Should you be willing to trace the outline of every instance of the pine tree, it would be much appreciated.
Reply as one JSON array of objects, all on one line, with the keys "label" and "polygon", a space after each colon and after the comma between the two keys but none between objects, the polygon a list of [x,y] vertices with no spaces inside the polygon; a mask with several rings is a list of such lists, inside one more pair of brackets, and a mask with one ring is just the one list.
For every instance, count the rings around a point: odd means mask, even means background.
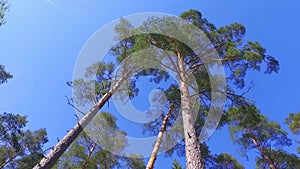
[{"label": "pine tree", "polygon": [[16,115],[11,113],[4,113],[0,115],[0,168],[20,168],[18,169],[27,168],[31,168],[35,165],[36,161],[42,158],[44,153],[43,146],[48,140],[46,136],[46,129],[41,129],[34,131],[26,130],[24,129],[26,125],[27,121],[25,116]]},{"label": "pine tree", "polygon": [[[291,130],[293,134],[300,135],[300,112],[298,113],[294,113],[296,114],[290,113],[288,117],[286,118],[285,123],[289,125],[289,129]],[[298,152],[300,155],[300,145],[298,148]],[[300,141],[299,139],[298,142]]]},{"label": "pine tree", "polygon": [[[106,69],[101,69],[96,73],[96,90],[85,90],[95,83],[89,83],[95,80],[88,81],[79,79],[79,83],[73,82],[74,87],[79,86],[82,92],[78,92],[81,101],[87,100],[95,105],[61,141],[55,146],[53,151],[44,159],[38,164],[36,168],[48,168],[52,166],[59,157],[76,138],[81,133],[83,129],[93,118],[119,87],[126,86],[124,93],[118,93],[120,98],[123,94],[127,94],[132,98],[138,94],[138,89],[135,84],[137,78],[143,76],[152,76],[151,81],[158,83],[171,77],[167,72],[156,69],[147,69],[140,71],[135,65],[155,65],[159,64],[163,67],[172,69],[178,78],[180,83],[176,86],[180,94],[180,101],[182,124],[182,129],[184,137],[184,150],[186,158],[186,165],[188,169],[195,168],[204,168],[205,164],[205,153],[202,152],[204,144],[200,144],[199,137],[201,134],[201,128],[208,114],[209,106],[216,98],[212,98],[212,89],[210,83],[211,78],[217,81],[224,80],[224,78],[217,75],[211,75],[207,69],[211,68],[217,65],[223,66],[228,70],[229,74],[228,80],[234,85],[230,86],[212,86],[220,93],[224,93],[227,89],[226,96],[231,102],[228,106],[233,104],[237,106],[241,104],[242,100],[240,95],[236,94],[232,88],[236,87],[241,89],[245,87],[244,79],[248,71],[260,71],[261,65],[266,65],[265,73],[270,74],[279,70],[279,62],[272,56],[267,54],[265,49],[257,42],[244,41],[245,31],[245,27],[240,24],[236,23],[223,27],[217,28],[211,23],[206,20],[199,11],[192,10],[182,13],[181,17],[190,23],[202,30],[208,39],[201,39],[202,36],[190,36],[190,24],[182,24],[182,21],[175,18],[149,18],[142,26],[135,28],[127,21],[122,18],[120,23],[115,29],[117,39],[120,40],[110,51],[117,61],[112,64],[125,63],[122,73],[126,73],[115,83],[112,83],[110,76],[101,80]],[[152,34],[148,32],[176,32],[176,35],[185,37],[187,42],[191,41],[200,43],[196,52],[188,46],[179,40],[158,33]],[[151,52],[154,50],[148,50],[149,54],[144,54],[143,58],[135,57],[128,59],[131,54],[136,53],[145,49],[152,49],[154,48],[169,52]],[[200,105],[199,110],[194,111],[193,94],[199,95]],[[206,54],[215,50],[220,58],[206,59]],[[195,79],[195,85],[190,78],[191,72]],[[134,36],[126,36],[131,33],[135,31]],[[107,84],[114,84],[113,86],[106,88]],[[152,55],[156,55],[158,59],[153,59]],[[207,40],[210,40],[211,45],[207,45]],[[214,126],[214,124],[210,124],[206,127]],[[96,93],[96,95],[90,95],[90,93]],[[204,54],[199,57],[199,53]],[[162,124],[161,120],[160,122],[156,124]],[[189,90],[193,89],[194,93]]]},{"label": "pine tree", "polygon": [[[300,158],[298,157],[294,154],[289,153],[283,150],[270,150],[269,153],[270,158],[273,160],[275,165],[276,165],[277,169],[296,169],[300,168]],[[263,158],[259,157],[257,158],[256,159],[256,167],[260,169],[262,168],[266,168],[267,169],[269,165],[268,161],[267,161]]]},{"label": "pine tree", "polygon": [[280,125],[276,122],[268,120],[265,116],[261,114],[259,110],[252,104],[248,104],[241,107],[233,107],[228,110],[227,115],[231,136],[233,140],[236,144],[240,146],[242,152],[246,152],[251,149],[257,149],[264,161],[267,162],[270,168],[275,169],[280,167],[276,165],[276,161],[271,154],[276,150],[292,144],[290,139],[287,136],[287,132],[281,129]]},{"label": "pine tree", "polygon": [[[233,82],[233,86],[227,86],[226,96],[232,102],[227,105],[240,105],[243,101],[242,97],[235,93],[232,87],[245,88],[244,78],[248,70],[260,71],[261,64],[265,62],[266,66],[265,74],[279,71],[279,65],[275,58],[266,54],[266,49],[261,46],[258,42],[244,42],[245,27],[237,23],[232,24],[228,26],[217,29],[214,25],[203,18],[201,13],[192,9],[182,14],[181,17],[201,29],[209,39],[219,55],[220,59],[202,60],[188,47],[180,42],[166,36],[154,34],[148,34],[143,36],[144,39],[149,41],[148,46],[154,46],[161,49],[170,51],[173,56],[169,61],[170,65],[165,66],[173,69],[179,78],[181,83],[177,86],[180,92],[184,135],[184,140],[187,168],[203,168],[204,166],[201,150],[201,146],[198,140],[203,122],[207,114],[211,100],[211,96],[212,90],[210,84],[208,72],[204,66],[206,64],[217,64],[217,61],[222,62],[223,66],[228,69],[230,74],[228,80]],[[152,18],[147,21],[141,29],[146,32],[152,32],[156,30],[163,32],[178,32],[184,34],[189,31],[180,31],[181,25],[177,23],[175,19],[170,18],[166,19]],[[199,118],[195,122],[195,114],[192,114],[191,94],[188,89],[189,87],[194,89],[194,91],[199,91],[201,109],[197,112]],[[187,70],[193,70],[199,88],[196,88],[187,81]],[[151,70],[144,74],[158,75],[158,73]],[[212,49],[204,49],[204,53]],[[213,77],[217,79],[219,77]],[[160,124],[155,122],[153,123]]]}]

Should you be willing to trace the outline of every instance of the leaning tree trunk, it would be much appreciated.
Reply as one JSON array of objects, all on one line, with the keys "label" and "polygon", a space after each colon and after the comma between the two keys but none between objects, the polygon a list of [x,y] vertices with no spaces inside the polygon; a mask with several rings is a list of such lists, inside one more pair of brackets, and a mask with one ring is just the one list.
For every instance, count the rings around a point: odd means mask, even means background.
[{"label": "leaning tree trunk", "polygon": [[257,148],[261,154],[264,159],[266,160],[269,165],[270,168],[272,169],[276,169],[276,167],[273,161],[272,160],[267,154],[264,150],[260,145],[256,139],[250,136],[250,138],[253,143]]},{"label": "leaning tree trunk", "polygon": [[90,148],[89,153],[82,166],[82,169],[86,169],[87,164],[91,157],[93,152],[94,152],[95,148],[96,148],[97,144],[96,142],[93,142],[91,149]]},{"label": "leaning tree trunk", "polygon": [[21,150],[20,149],[18,153],[17,151],[14,155],[13,153],[13,156],[9,158],[9,159],[5,161],[0,165],[0,169],[4,168],[6,165],[10,163],[15,159],[26,150],[27,146],[25,148],[24,146]]},{"label": "leaning tree trunk", "polygon": [[157,156],[160,146],[162,142],[163,134],[165,132],[168,118],[169,118],[173,110],[174,107],[175,106],[171,105],[167,113],[164,118],[161,128],[161,129],[157,137],[157,140],[155,144],[150,158],[146,167],[146,169],[153,169]]},{"label": "leaning tree trunk", "polygon": [[185,143],[186,159],[186,168],[189,169],[204,169],[204,164],[202,164],[202,161],[200,145],[199,140],[197,136],[196,130],[193,122],[195,121],[194,117],[194,113],[192,112],[191,107],[190,94],[188,88],[188,80],[186,75],[186,71],[183,58],[179,52],[177,52],[178,65],[179,71],[180,86],[181,98],[181,105],[183,122],[184,132]]},{"label": "leaning tree trunk", "polygon": [[59,158],[65,151],[70,145],[79,135],[83,130],[83,129],[93,118],[97,113],[105,104],[111,97],[113,94],[120,86],[125,80],[129,73],[127,73],[127,75],[122,77],[113,87],[112,89],[105,94],[103,96],[99,101],[89,112],[84,115],[82,119],[78,121],[78,123],[65,135],[63,139],[58,142],[52,149],[47,156],[46,156],[32,169],[49,169],[54,166],[57,161]]}]

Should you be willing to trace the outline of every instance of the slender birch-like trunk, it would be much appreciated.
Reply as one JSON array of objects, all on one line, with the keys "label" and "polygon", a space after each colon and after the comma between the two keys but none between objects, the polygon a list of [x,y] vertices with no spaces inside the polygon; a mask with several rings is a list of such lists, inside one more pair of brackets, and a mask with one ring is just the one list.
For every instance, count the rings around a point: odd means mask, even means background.
[{"label": "slender birch-like trunk", "polygon": [[168,118],[169,118],[174,108],[174,107],[175,106],[171,105],[167,113],[164,118],[160,131],[157,137],[157,140],[155,144],[150,158],[146,167],[146,169],[153,169],[157,156],[160,146],[162,142],[163,134],[165,132]]},{"label": "slender birch-like trunk", "polygon": [[179,71],[180,88],[181,96],[181,105],[183,122],[184,132],[185,143],[186,159],[186,168],[189,169],[204,169],[204,165],[202,162],[201,152],[199,140],[197,136],[196,130],[193,122],[195,121],[194,116],[194,114],[191,109],[191,105],[190,94],[188,88],[188,81],[184,62],[183,58],[179,52],[177,52],[178,65]]}]

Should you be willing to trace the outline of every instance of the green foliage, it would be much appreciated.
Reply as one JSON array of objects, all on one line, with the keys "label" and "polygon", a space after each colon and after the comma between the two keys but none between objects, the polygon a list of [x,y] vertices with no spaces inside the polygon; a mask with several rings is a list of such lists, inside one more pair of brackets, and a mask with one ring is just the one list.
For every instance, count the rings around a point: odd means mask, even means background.
[{"label": "green foliage", "polygon": [[180,95],[180,91],[178,85],[173,84],[166,90],[165,94],[166,92],[166,97],[170,104],[176,105],[178,105],[176,106],[181,105]]},{"label": "green foliage", "polygon": [[27,169],[31,168],[36,165],[36,162],[44,157],[44,154],[40,152],[37,152],[33,153],[29,155],[19,159],[15,160],[15,164],[11,164],[10,166],[14,166],[14,168],[23,169]]},{"label": "green foliage", "polygon": [[117,118],[107,112],[102,112],[97,115],[93,119],[88,125],[85,129],[85,132],[100,146],[104,149],[116,154],[121,153],[127,143],[127,141],[125,137],[126,133],[118,128],[116,122]]},{"label": "green foliage", "polygon": [[[300,112],[298,113],[294,113],[296,114],[290,113],[288,117],[286,118],[285,123],[289,125],[289,129],[291,130],[293,134],[300,135]],[[300,145],[298,148],[298,152],[300,155]],[[300,141],[299,139],[298,141]]]},{"label": "green foliage", "polygon": [[[196,10],[189,10],[181,15],[182,18],[202,30],[211,42],[211,48],[201,51],[204,53],[214,48],[219,55],[219,59],[227,70],[228,74],[227,98],[230,100],[227,104],[228,111],[226,116],[221,124],[230,123],[231,127],[231,133],[235,138],[235,142],[241,145],[245,149],[254,148],[253,143],[249,140],[249,136],[254,137],[265,146],[271,146],[290,145],[290,141],[286,136],[286,134],[277,123],[270,121],[265,117],[253,106],[245,106],[245,99],[235,93],[234,88],[245,88],[245,78],[248,71],[259,71],[263,68],[265,73],[279,72],[279,63],[274,57],[268,54],[266,49],[258,42],[245,41],[246,28],[237,22],[223,27],[218,28],[204,18],[200,12]],[[200,57],[185,44],[176,39],[159,34],[147,33],[150,32],[176,32],[176,35],[182,37],[189,42],[193,39],[188,27],[182,26],[178,21],[171,17],[162,19],[154,17],[150,18],[139,27],[135,27],[128,21],[122,18],[120,24],[116,26],[115,31],[117,34],[115,38],[118,43],[112,47],[110,52],[116,59],[115,63],[119,63],[124,62],[124,72],[128,72],[133,70],[132,74],[137,73],[133,78],[123,82],[128,89],[127,94],[133,97],[138,94],[138,89],[135,85],[138,78],[142,76],[148,76],[151,82],[159,83],[169,78],[169,74],[164,71],[156,69],[146,69],[140,72],[134,72],[135,68],[135,64],[142,65],[146,63],[152,65],[158,62],[150,56],[155,55],[159,58],[163,58],[163,52],[147,54],[143,55],[142,59],[137,57],[131,60],[127,60],[128,56],[148,48],[153,48],[171,52],[167,56],[171,55],[176,56],[180,53],[188,69],[193,70],[193,74],[196,78],[198,88],[189,84],[191,89],[198,92],[200,104],[200,108],[197,113],[199,114],[196,120],[195,126],[199,135],[207,115],[211,102],[211,80],[204,64],[213,65],[214,60],[201,60]],[[79,98],[83,98],[87,102],[95,103],[110,87],[111,81],[110,75],[104,79],[95,78],[90,81],[80,80],[73,82],[73,87],[78,90]],[[174,104],[179,108],[181,104],[179,85],[171,84],[169,88],[165,90],[169,105]],[[160,117],[144,126],[144,131],[153,135],[158,133],[164,115],[163,113]],[[178,71],[176,63],[178,60],[166,57],[163,63],[174,71],[178,76]],[[170,156],[175,150],[179,155],[184,155],[184,141],[166,153]],[[213,157],[210,153],[207,147],[201,147],[205,161],[208,163],[213,163]],[[176,110],[169,119],[168,127],[172,126],[175,120],[179,115],[179,110]],[[98,69],[102,64],[92,66],[92,70]],[[99,72],[103,72],[110,68],[103,66]],[[103,73],[99,73],[100,77],[105,77]],[[219,77],[215,76],[213,80],[218,80]],[[204,39],[199,38],[199,43]],[[95,71],[89,71],[96,75]],[[226,157],[229,161],[232,158]],[[103,142],[109,142],[104,139]]]},{"label": "green foliage", "polygon": [[278,72],[279,68],[279,63],[273,56],[266,54],[266,49],[257,42],[244,41],[244,37],[246,32],[246,28],[242,25],[238,23],[234,23],[224,27],[217,28],[211,23],[207,19],[203,18],[201,12],[194,10],[189,10],[181,15],[182,18],[193,24],[199,28],[204,32],[219,54],[220,57],[223,62],[224,66],[226,66],[230,72],[228,80],[233,80],[236,87],[243,88],[245,85],[244,79],[248,70],[253,70],[260,71],[261,66],[264,61],[265,63],[265,73],[269,74],[273,72]]},{"label": "green foliage", "polygon": [[226,169],[224,168],[229,169],[244,169],[244,167],[234,158],[229,154],[225,153],[223,153],[219,154],[215,159],[215,163],[216,162],[215,166],[212,167],[212,169]]},{"label": "green foliage", "polygon": [[6,13],[9,9],[9,6],[7,1],[5,0],[0,0],[0,25],[1,27],[4,23],[5,25],[5,18],[4,18]]},{"label": "green foliage", "polygon": [[0,65],[0,85],[6,82],[8,81],[6,80],[13,78],[13,76],[9,73],[5,71],[5,67],[2,65]]},{"label": "green foliage", "polygon": [[285,146],[291,146],[291,140],[287,136],[287,132],[281,129],[280,125],[277,123],[269,120],[263,115],[259,111],[254,105],[245,105],[240,107],[233,107],[228,110],[226,114],[230,130],[231,137],[235,143],[239,145],[242,149],[242,152],[245,152],[250,149],[256,149],[258,145],[255,145],[251,139],[255,139],[263,148],[271,147],[278,148]]},{"label": "green foliage", "polygon": [[[280,169],[297,169],[297,167],[300,167],[300,158],[293,154],[287,153],[286,151],[282,150],[268,150],[268,152],[271,158],[274,162],[277,168]],[[267,169],[269,164],[263,159],[264,158],[259,157],[257,158],[256,159],[256,168],[260,169],[264,168]]]},{"label": "green foliage", "polygon": [[[144,169],[145,167],[143,160],[139,156],[135,155],[133,155],[129,158],[124,157],[113,154],[110,152],[101,148],[101,147],[97,145],[95,149],[92,153],[90,159],[88,159],[86,167],[88,169],[98,169],[96,168],[111,169],[119,168],[121,169],[125,168],[132,169]],[[93,143],[94,142],[82,134],[75,142],[73,142],[71,146],[64,154],[59,160],[55,167],[53,168],[62,168],[66,169],[81,168],[83,164],[87,158],[88,155],[91,147]]]},{"label": "green foliage", "polygon": [[73,98],[76,105],[82,106],[89,103],[95,104],[103,95],[109,91],[111,86],[112,74],[114,70],[114,64],[112,63],[97,62],[92,65],[86,69],[84,76],[85,77],[81,79],[77,79],[70,83],[71,82],[67,83],[73,88],[75,97]]},{"label": "green foliage", "polygon": [[62,168],[66,169],[81,168],[85,160],[89,160],[87,162],[86,168],[93,169],[99,168],[96,166],[100,166],[100,168],[103,168],[107,169],[112,168],[118,165],[118,160],[117,162],[118,157],[116,155],[112,154],[108,151],[102,149],[101,147],[97,146],[93,152],[91,152],[91,157],[88,159],[87,158],[91,148],[94,143],[92,140],[87,137],[85,133],[83,133],[76,139],[62,156],[54,168]]},{"label": "green foliage", "polygon": [[[233,119],[223,118],[220,126],[230,122],[232,126],[239,123],[239,127],[232,127],[232,132],[238,139],[235,141],[243,142],[243,147],[248,147],[252,145],[251,141],[245,142],[247,134],[242,135],[243,128],[253,129],[252,125],[257,127],[253,135],[257,135],[260,141],[264,141],[264,143],[278,146],[282,143],[289,146],[290,140],[286,138],[286,134],[277,123],[268,121],[265,117],[261,115],[255,107],[243,106],[245,103],[245,99],[235,93],[234,87],[239,88],[244,88],[246,84],[244,80],[248,71],[260,71],[264,67],[264,73],[269,73],[278,72],[279,68],[279,63],[273,56],[269,55],[264,47],[258,42],[245,41],[246,28],[242,25],[238,23],[234,23],[223,27],[218,28],[204,18],[200,12],[196,10],[190,10],[183,13],[181,17],[202,30],[208,38],[219,55],[220,60],[226,69],[229,75],[227,80],[229,81],[227,88],[228,93],[226,93],[228,98],[227,107],[233,107],[225,114],[229,113],[228,117]],[[198,117],[196,121],[195,126],[199,135],[202,127],[207,116],[211,101],[211,83],[207,69],[203,66],[205,62],[198,57],[189,47],[175,39],[163,35],[153,34],[143,35],[144,40],[150,41],[150,47],[155,47],[160,49],[169,51],[174,55],[179,51],[183,57],[188,68],[193,69],[193,73],[196,78],[198,89],[194,86],[189,86],[195,91],[199,91],[200,108],[198,112]],[[179,32],[183,36],[190,33],[188,30],[182,31],[183,29],[173,18],[164,18],[164,20],[157,18],[150,18],[139,29],[143,32],[150,32],[154,30],[158,30],[162,32]],[[179,108],[181,104],[180,97],[179,86],[173,84],[166,90],[166,94],[169,104],[175,103]],[[160,125],[164,115],[150,123],[144,125],[144,132],[148,132],[151,134],[157,134]],[[175,150],[183,155],[184,149],[182,144],[179,144],[166,153],[171,154]],[[154,72],[148,71],[148,73],[138,75],[148,75],[157,76],[159,72]],[[131,38],[131,46],[127,46],[130,48],[139,49],[134,44],[134,38]],[[176,117],[178,112],[170,118],[169,128]],[[239,114],[240,108],[245,110],[248,115]],[[261,130],[257,130],[261,127],[266,128],[267,132]],[[206,60],[206,64],[214,61]],[[176,69],[176,65],[169,67]],[[162,82],[157,80],[156,83]],[[132,30],[136,28],[131,27]],[[218,79],[218,77],[213,78]]]},{"label": "green foliage", "polygon": [[141,156],[135,154],[131,154],[130,157],[127,157],[122,160],[124,160],[124,164],[122,168],[131,169],[144,169],[146,167],[143,160]]},{"label": "green foliage", "polygon": [[231,137],[235,143],[239,145],[243,153],[241,154],[245,155],[248,150],[252,149],[256,149],[261,155],[264,161],[270,165],[281,166],[277,163],[281,163],[279,158],[274,158],[277,156],[272,156],[272,152],[278,151],[278,149],[292,144],[290,139],[287,136],[287,132],[281,129],[280,125],[277,123],[269,120],[263,115],[259,111],[253,104],[249,104],[238,107],[234,107],[230,108],[226,114],[227,121],[229,125]]},{"label": "green foliage", "polygon": [[100,168],[104,168],[108,169],[113,168],[120,165],[118,161],[118,159],[119,157],[113,154],[108,151],[102,150],[95,152],[95,159],[100,159],[98,160],[103,162],[99,163]]},{"label": "green foliage", "polygon": [[43,157],[43,152],[42,147],[48,140],[46,136],[47,134],[45,129],[40,129],[35,131],[23,130],[27,123],[26,116],[15,115],[10,113],[4,113],[0,115],[0,166],[5,165],[3,166],[8,166],[14,168],[31,168],[35,165],[36,161]]},{"label": "green foliage", "polygon": [[286,118],[285,123],[289,125],[289,129],[291,130],[293,134],[298,134],[299,136],[300,132],[300,112],[298,113],[294,113],[296,114],[290,113],[288,117]]},{"label": "green foliage", "polygon": [[180,164],[176,159],[174,159],[172,169],[183,169]]},{"label": "green foliage", "polygon": [[[62,156],[54,168],[62,168],[66,169],[81,168],[86,161],[86,168],[91,169],[101,168],[102,169],[128,168],[140,169],[145,168],[144,163],[140,156],[136,155],[132,155],[130,158],[122,157],[113,153],[119,153],[123,150],[126,143],[125,137],[126,133],[118,129],[116,122],[117,118],[107,112],[101,112],[92,120],[91,124],[86,127],[84,132],[76,139]],[[124,135],[120,136],[116,135],[116,131]],[[93,138],[93,135],[97,135],[98,139]],[[97,144],[92,151],[92,148],[96,142]],[[88,158],[89,154],[91,156]]]},{"label": "green foliage", "polygon": [[226,113],[226,117],[227,123],[231,124],[233,126],[239,126],[242,130],[256,126],[256,125],[266,121],[266,117],[264,117],[254,105],[242,105],[244,106],[236,107],[231,107]]},{"label": "green foliage", "polygon": [[[206,33],[211,32],[216,29],[216,27],[206,19],[202,17],[201,11],[193,10],[192,9],[185,12],[184,12],[179,16],[184,19],[190,23],[198,27],[203,31]],[[207,35],[209,35],[208,33]]]}]

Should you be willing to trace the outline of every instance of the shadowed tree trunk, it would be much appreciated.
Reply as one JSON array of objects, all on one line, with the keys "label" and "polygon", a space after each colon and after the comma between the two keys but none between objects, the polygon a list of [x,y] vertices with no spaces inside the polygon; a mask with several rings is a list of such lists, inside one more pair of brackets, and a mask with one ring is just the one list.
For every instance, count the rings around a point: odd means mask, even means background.
[{"label": "shadowed tree trunk", "polygon": [[164,118],[163,123],[161,127],[161,129],[157,137],[157,140],[155,144],[150,158],[146,167],[146,169],[153,169],[157,156],[160,146],[162,142],[163,134],[165,132],[168,118],[169,118],[174,108],[174,107],[175,106],[171,105],[167,113]]}]

